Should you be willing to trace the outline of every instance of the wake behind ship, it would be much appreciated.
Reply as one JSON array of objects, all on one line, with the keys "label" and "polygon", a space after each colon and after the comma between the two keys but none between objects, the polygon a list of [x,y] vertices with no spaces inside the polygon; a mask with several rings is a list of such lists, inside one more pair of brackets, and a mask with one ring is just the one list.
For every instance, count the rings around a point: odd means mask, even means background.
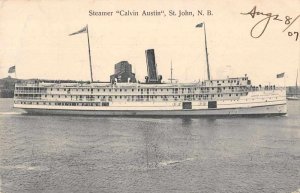
[{"label": "wake behind ship", "polygon": [[[91,115],[110,116],[118,115],[119,116],[213,116],[220,115],[224,116],[233,115],[283,115],[287,113],[286,96],[285,88],[270,86],[253,86],[247,75],[242,77],[211,80],[210,76],[207,49],[206,45],[206,52],[208,80],[202,81],[195,83],[173,83],[171,78],[171,83],[162,83],[162,76],[158,75],[156,65],[154,51],[153,49],[146,50],[146,59],[148,76],[145,77],[146,81],[145,83],[136,82],[135,75],[131,71],[131,66],[124,61],[115,65],[115,74],[111,76],[110,82],[105,83],[93,82],[91,61],[90,59],[91,77],[91,82],[79,82],[63,83],[40,81],[15,84],[14,101],[14,107],[22,109],[31,114]],[[88,34],[87,26],[81,30],[70,35],[86,32]],[[205,25],[199,23],[196,27],[204,27],[205,33]],[[205,34],[205,43],[206,41],[206,32]]]}]

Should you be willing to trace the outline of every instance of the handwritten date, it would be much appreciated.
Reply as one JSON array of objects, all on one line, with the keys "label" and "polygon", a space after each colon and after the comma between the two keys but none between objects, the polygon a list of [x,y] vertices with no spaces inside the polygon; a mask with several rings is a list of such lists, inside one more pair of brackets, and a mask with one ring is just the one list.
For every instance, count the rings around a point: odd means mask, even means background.
[{"label": "handwritten date", "polygon": [[[289,16],[285,16],[283,19],[279,14],[267,13],[266,13],[259,11],[257,11],[257,7],[255,5],[250,11],[245,13],[240,13],[243,15],[250,15],[253,19],[257,17],[262,17],[262,19],[257,22],[252,28],[250,32],[251,37],[255,38],[259,38],[263,35],[266,30],[268,26],[271,21],[284,22],[284,23],[286,26],[286,28],[281,32],[284,32],[294,24],[296,20],[300,17],[300,15],[296,16],[298,17],[293,18]],[[288,36],[296,35],[296,41],[298,40],[298,36],[299,32],[291,33],[289,31]]]}]

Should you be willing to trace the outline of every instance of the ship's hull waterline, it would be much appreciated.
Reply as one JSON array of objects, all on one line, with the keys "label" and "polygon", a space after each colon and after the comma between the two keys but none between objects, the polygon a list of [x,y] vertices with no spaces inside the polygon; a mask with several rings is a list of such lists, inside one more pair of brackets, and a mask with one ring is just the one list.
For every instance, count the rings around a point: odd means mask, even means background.
[{"label": "ship's hull waterline", "polygon": [[77,110],[55,109],[41,109],[33,108],[23,109],[29,114],[34,115],[38,114],[39,115],[67,115],[90,116],[157,116],[155,117],[162,116],[200,116],[198,117],[207,116],[262,116],[273,115],[271,116],[279,115],[283,115],[287,114],[287,108],[286,104],[276,104],[278,105],[259,106],[247,108],[238,108],[216,109],[211,109],[189,110],[130,110]]}]

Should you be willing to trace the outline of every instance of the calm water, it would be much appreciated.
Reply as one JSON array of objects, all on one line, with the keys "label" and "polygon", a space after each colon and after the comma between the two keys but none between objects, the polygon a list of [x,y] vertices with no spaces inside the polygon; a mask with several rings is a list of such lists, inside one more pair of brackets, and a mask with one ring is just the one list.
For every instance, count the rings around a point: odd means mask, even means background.
[{"label": "calm water", "polygon": [[89,117],[53,116],[30,116],[21,114],[12,109],[12,99],[0,99],[0,176],[0,193],[21,192],[104,192],[160,192],[164,193],[175,192],[248,192],[276,192],[289,193],[299,191],[300,187],[300,101],[289,101],[289,115],[285,117],[235,118],[193,118],[189,119],[177,118],[111,118]]}]

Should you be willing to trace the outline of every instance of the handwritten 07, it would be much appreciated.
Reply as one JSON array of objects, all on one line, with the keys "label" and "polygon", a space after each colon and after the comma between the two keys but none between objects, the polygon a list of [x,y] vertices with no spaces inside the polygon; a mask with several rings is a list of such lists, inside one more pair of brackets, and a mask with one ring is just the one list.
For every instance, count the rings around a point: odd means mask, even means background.
[{"label": "handwritten 07", "polygon": [[[270,22],[271,21],[284,22],[287,27],[282,31],[284,32],[290,27],[291,27],[294,22],[300,17],[300,15],[296,16],[298,17],[293,18],[289,16],[285,16],[285,18],[283,19],[278,15],[280,14],[266,13],[262,12],[257,10],[256,6],[254,6],[249,12],[245,13],[240,13],[243,15],[250,15],[252,19],[260,16],[265,16],[255,24],[252,28],[250,32],[251,37],[256,38],[260,38],[264,33],[268,26]],[[262,30],[257,32],[257,27],[258,29],[261,25]],[[258,33],[255,33],[256,32]]]}]

